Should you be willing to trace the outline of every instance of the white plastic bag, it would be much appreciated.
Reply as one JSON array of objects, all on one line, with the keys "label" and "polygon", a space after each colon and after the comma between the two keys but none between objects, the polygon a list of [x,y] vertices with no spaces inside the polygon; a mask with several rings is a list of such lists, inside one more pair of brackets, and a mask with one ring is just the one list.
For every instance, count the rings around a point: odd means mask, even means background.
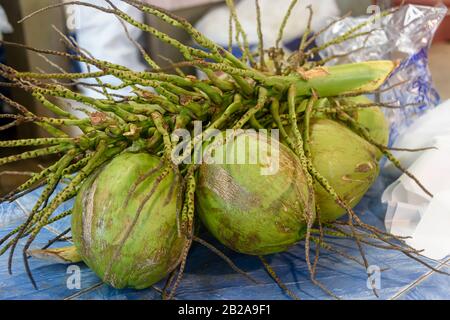
[{"label": "white plastic bag", "polygon": [[[320,52],[322,58],[337,56],[341,58],[331,60],[329,64],[350,63],[371,60],[394,60],[401,59],[401,63],[381,89],[392,88],[379,94],[380,103],[393,104],[398,101],[402,106],[410,105],[400,109],[388,109],[384,110],[391,124],[390,142],[394,141],[404,130],[410,124],[430,108],[437,106],[440,102],[440,98],[432,83],[431,73],[428,66],[428,50],[431,45],[435,33],[447,13],[447,7],[442,4],[436,7],[415,5],[406,5],[401,7],[393,13],[382,18],[377,21],[373,21],[374,16],[348,17],[339,21],[332,27],[318,37],[317,44],[322,45],[334,39],[362,23],[373,22],[366,25],[357,33],[368,33],[364,36],[359,36],[341,43],[332,45]],[[344,55],[349,52],[353,53],[349,55]]]},{"label": "white plastic bag", "polygon": [[450,117],[450,100],[445,103],[427,112],[423,117],[419,119],[400,136],[395,145],[398,148],[412,148],[435,147],[436,149],[429,150],[416,153],[398,152],[398,156],[412,174],[432,193],[433,197],[428,196],[416,183],[404,174],[386,189],[382,197],[382,202],[389,204],[385,219],[385,224],[388,231],[399,236],[412,237],[406,240],[408,244],[419,250],[424,250],[423,255],[436,259],[443,259],[450,254],[450,131],[448,124]]},{"label": "white plastic bag", "polygon": [[[435,146],[435,137],[441,136],[450,135],[450,128],[449,124],[450,120],[450,99],[435,108],[431,109],[419,118],[397,138],[394,144],[394,148],[399,148],[420,149]],[[411,166],[424,152],[411,152],[393,151],[394,156],[407,168]],[[399,170],[394,167],[389,161],[383,170],[390,175],[397,175],[401,174]]]}]

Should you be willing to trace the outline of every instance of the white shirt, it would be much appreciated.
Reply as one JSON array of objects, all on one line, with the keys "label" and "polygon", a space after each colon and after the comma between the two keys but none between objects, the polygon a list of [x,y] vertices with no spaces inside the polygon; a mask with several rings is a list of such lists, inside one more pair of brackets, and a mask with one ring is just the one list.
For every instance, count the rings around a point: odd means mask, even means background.
[{"label": "white shirt", "polygon": [[13,32],[12,26],[10,24],[7,17],[5,12],[1,5],[0,6],[0,40],[4,39],[3,38],[3,34],[5,33],[9,33]]}]

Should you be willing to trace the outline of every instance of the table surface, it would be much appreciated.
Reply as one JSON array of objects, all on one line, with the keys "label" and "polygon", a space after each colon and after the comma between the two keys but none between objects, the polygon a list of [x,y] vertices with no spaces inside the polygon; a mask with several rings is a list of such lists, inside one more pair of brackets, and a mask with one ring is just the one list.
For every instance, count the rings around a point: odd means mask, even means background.
[{"label": "table surface", "polygon": [[[346,260],[335,254],[324,252],[320,256],[317,279],[342,299],[450,299],[450,277],[435,272],[412,260],[399,252],[382,250],[371,247],[364,248],[371,265],[378,266],[381,270],[379,298],[367,287],[367,273],[361,266],[354,262]],[[239,267],[258,281],[255,283],[235,272],[220,258],[200,245],[194,245],[190,254],[185,275],[175,298],[182,299],[289,299],[285,292],[278,287],[268,275],[257,258],[232,252],[215,243]],[[38,290],[33,289],[25,273],[20,253],[25,241],[20,241],[15,255],[13,275],[9,275],[7,269],[7,254],[0,257],[0,299],[161,299],[158,289],[162,287],[162,283],[157,284],[154,288],[138,291],[134,290],[116,290],[102,283],[97,276],[81,263],[77,265],[81,273],[81,289],[73,289],[67,284],[72,272],[67,266],[34,259],[30,260],[32,271],[38,285]],[[330,299],[332,298],[310,282],[305,262],[303,246],[299,244],[286,253],[276,254],[266,258],[287,287],[303,299]],[[380,204],[380,196],[387,183],[391,182],[388,178],[380,177],[376,183],[355,210],[364,221],[383,229],[385,207]],[[13,203],[0,205],[0,237],[10,231],[27,216],[39,194],[39,190]],[[70,223],[69,217],[45,228],[34,244],[34,248],[39,248],[67,228]],[[358,257],[357,247],[353,241],[338,239],[333,241],[333,245],[340,250]],[[440,263],[435,261],[430,263],[441,271],[450,272],[450,259]],[[69,202],[60,207],[61,211],[69,209],[73,203]],[[60,247],[70,243],[58,243]]]}]

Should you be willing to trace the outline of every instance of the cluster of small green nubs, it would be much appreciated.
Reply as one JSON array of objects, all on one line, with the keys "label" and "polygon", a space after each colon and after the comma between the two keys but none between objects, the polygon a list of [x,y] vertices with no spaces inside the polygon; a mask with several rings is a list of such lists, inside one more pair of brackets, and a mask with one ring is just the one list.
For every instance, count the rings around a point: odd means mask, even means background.
[{"label": "cluster of small green nubs", "polygon": [[[343,254],[325,241],[326,236],[354,238],[361,252],[361,259],[352,258],[364,267],[368,266],[362,246],[380,240],[385,247],[414,255],[413,249],[395,243],[393,236],[364,223],[352,210],[374,182],[379,172],[379,161],[383,155],[401,168],[387,147],[389,129],[379,104],[364,97],[378,90],[397,66],[393,61],[375,61],[333,66],[325,66],[333,57],[321,61],[318,53],[334,44],[368,34],[360,30],[378,17],[373,18],[326,44],[312,47],[316,35],[331,27],[335,21],[314,36],[309,26],[297,51],[287,57],[280,46],[287,19],[298,1],[292,2],[279,33],[279,40],[274,48],[264,49],[260,18],[257,24],[260,41],[258,52],[250,51],[247,38],[237,17],[233,1],[227,0],[230,10],[230,48],[235,42],[244,54],[238,58],[205,37],[184,20],[156,7],[133,0],[123,1],[190,34],[196,45],[188,46],[153,28],[137,21],[106,0],[104,8],[87,2],[69,1],[61,5],[84,5],[119,17],[126,32],[127,25],[132,25],[178,49],[185,60],[170,65],[171,73],[159,65],[136,43],[149,67],[148,71],[136,72],[120,65],[96,59],[78,47],[75,41],[59,33],[73,54],[29,47],[13,43],[1,42],[35,52],[51,63],[48,56],[59,56],[90,65],[93,71],[82,73],[21,72],[0,64],[0,75],[8,80],[6,85],[22,89],[30,94],[55,116],[49,117],[35,115],[24,106],[3,96],[1,98],[17,110],[18,114],[1,116],[11,118],[13,124],[33,123],[48,132],[49,137],[0,142],[1,147],[29,147],[28,151],[0,159],[0,164],[55,154],[58,159],[1,200],[12,201],[39,187],[40,196],[26,221],[0,240],[0,254],[10,253],[10,270],[14,251],[20,239],[26,238],[23,254],[26,268],[34,284],[28,261],[31,245],[43,228],[72,214],[71,236],[76,248],[49,250],[46,254],[55,254],[66,261],[83,261],[105,282],[117,288],[146,288],[169,276],[162,294],[167,298],[173,297],[182,277],[191,243],[198,241],[222,256],[220,252],[198,236],[196,225],[201,224],[224,245],[241,253],[260,256],[271,276],[282,285],[262,256],[283,251],[304,241],[306,261],[312,280],[326,290],[315,278],[320,248]],[[232,150],[255,161],[242,164],[198,163],[186,161],[199,144],[212,149],[212,159]],[[267,163],[256,156],[247,145],[254,141],[264,150],[274,150],[266,157],[278,159],[279,169],[273,174],[261,174]],[[173,133],[181,128],[193,134],[190,146],[182,155],[175,153],[178,142]],[[60,106],[62,100],[75,102],[91,109],[82,109],[87,117],[78,117]],[[75,84],[103,93],[104,99],[93,99],[70,89]],[[236,132],[219,143],[212,143],[206,138],[212,130]],[[205,80],[182,73],[181,68],[190,66],[203,72]],[[57,208],[72,198],[76,200],[72,210],[60,213]],[[122,84],[113,86],[102,82],[102,76],[115,76]],[[78,127],[82,133],[74,139],[65,132],[66,127]],[[130,87],[131,95],[121,96],[116,90]],[[202,133],[195,135],[194,122],[202,124]],[[316,251],[314,263],[310,259],[311,240]],[[95,85],[82,82],[89,78],[97,80]],[[255,134],[265,128],[267,135]],[[279,139],[272,138],[275,131],[279,132]],[[239,269],[223,256],[235,270]],[[60,6],[46,7],[39,12]]]}]

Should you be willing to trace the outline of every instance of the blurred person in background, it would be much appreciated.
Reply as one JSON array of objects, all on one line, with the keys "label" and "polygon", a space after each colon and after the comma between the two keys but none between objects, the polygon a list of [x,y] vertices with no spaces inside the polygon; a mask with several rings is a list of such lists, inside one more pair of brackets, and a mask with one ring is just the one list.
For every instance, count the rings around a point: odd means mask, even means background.
[{"label": "blurred person in background", "polygon": [[[10,33],[13,31],[3,7],[0,6],[0,40],[3,40],[3,34]],[[13,111],[10,107],[3,102],[3,100],[0,100],[0,113],[4,114],[5,113],[12,113]],[[1,130],[0,133],[2,139],[6,139],[13,129],[13,128],[6,130]],[[0,43],[0,63],[5,63],[5,54],[4,49]],[[0,86],[0,94],[7,96],[9,96],[10,90],[6,87]],[[0,128],[5,128],[11,120],[5,119],[0,119]],[[0,77],[0,83],[6,80]]]},{"label": "blurred person in background", "polygon": [[[319,1],[309,0],[299,0],[292,12],[284,31],[283,42],[284,48],[287,52],[297,50],[301,37],[306,30],[309,17],[309,12],[308,8],[310,5],[314,16],[312,22],[312,32],[317,31],[326,26],[329,19],[340,15],[340,10],[336,0],[323,0]],[[292,0],[259,0],[260,5],[262,26],[262,33],[264,37],[264,46],[267,48],[275,47],[278,35],[274,30],[278,30],[288,9],[291,4]],[[222,46],[227,47],[228,41],[229,10],[225,4],[207,13],[196,25],[199,31]],[[247,34],[249,43],[254,50],[258,44],[256,4],[254,0],[243,0],[241,1],[236,1],[236,11],[242,26],[244,30]],[[233,48],[235,54],[240,54],[237,50],[237,48]]]},{"label": "blurred person in background", "polygon": [[[122,24],[116,16],[85,6],[72,6],[67,7],[67,26],[69,31],[76,40],[80,48],[96,58],[125,66],[136,71],[144,71],[146,67],[139,51],[133,41],[141,42],[142,31],[128,24]],[[144,22],[144,15],[141,11],[126,3],[119,0],[112,0],[113,5],[139,22]],[[89,96],[96,98],[103,98],[104,96],[100,93],[85,87],[79,87],[80,91]],[[77,63],[78,71],[85,72],[98,70],[96,67],[87,65],[83,63]],[[122,82],[115,77],[110,76],[101,78],[103,82],[117,85]],[[108,3],[103,0],[91,0],[89,3],[100,6],[109,7]],[[129,87],[114,93],[126,95],[132,91]],[[84,81],[92,84],[96,84],[95,79],[85,79]],[[127,32],[123,29],[126,28]]]}]

